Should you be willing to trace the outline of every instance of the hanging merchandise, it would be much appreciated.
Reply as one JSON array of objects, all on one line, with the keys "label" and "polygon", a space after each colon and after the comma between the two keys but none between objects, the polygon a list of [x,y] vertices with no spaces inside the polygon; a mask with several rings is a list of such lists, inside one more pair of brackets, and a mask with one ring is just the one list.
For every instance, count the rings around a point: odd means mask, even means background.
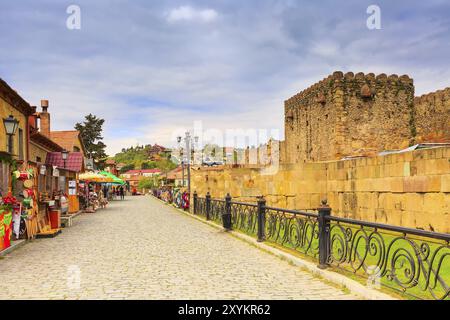
[{"label": "hanging merchandise", "polygon": [[12,212],[7,212],[9,213],[4,214],[4,226],[5,230],[4,239],[4,247],[5,249],[10,247],[11,243],[12,229]]},{"label": "hanging merchandise", "polygon": [[19,170],[13,172],[14,177],[19,180],[23,181],[31,179],[34,175],[34,173],[32,169],[30,168],[31,169],[23,170],[19,171]]},{"label": "hanging merchandise", "polygon": [[5,227],[4,222],[4,212],[1,212],[0,215],[0,251],[4,249],[5,248],[4,245]]},{"label": "hanging merchandise", "polygon": [[0,231],[1,243],[0,249],[7,249],[11,244],[11,239],[13,232],[13,223],[12,225],[13,217],[13,213],[18,212],[20,217],[21,205],[14,196],[13,197],[10,191],[7,196],[2,198],[2,204],[0,208],[1,215],[0,220]]},{"label": "hanging merchandise", "polygon": [[19,239],[20,234],[21,216],[20,212],[14,212],[13,215],[13,232],[16,238],[15,238],[16,240]]},{"label": "hanging merchandise", "polygon": [[26,180],[25,180],[23,185],[24,185],[25,188],[30,189],[32,188],[34,184],[33,181],[34,180],[28,179]]}]

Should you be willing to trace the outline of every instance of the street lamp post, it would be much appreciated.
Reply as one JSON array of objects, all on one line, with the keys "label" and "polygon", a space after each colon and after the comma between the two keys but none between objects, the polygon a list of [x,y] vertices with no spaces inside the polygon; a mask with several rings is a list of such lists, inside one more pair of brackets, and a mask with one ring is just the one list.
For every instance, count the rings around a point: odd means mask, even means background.
[{"label": "street lamp post", "polygon": [[13,152],[13,137],[15,134],[19,124],[18,120],[17,120],[12,116],[14,115],[11,115],[7,118],[3,119],[3,121],[8,139],[8,151],[11,155]]},{"label": "street lamp post", "polygon": [[[186,163],[187,169],[187,175],[188,191],[189,195],[191,194],[190,171],[191,159],[192,155],[193,145],[197,143],[198,142],[198,138],[196,135],[193,139],[188,131],[187,133],[186,131],[184,139],[185,145],[185,158],[184,156],[182,157],[183,179],[183,187],[184,185],[184,163]],[[182,139],[179,135],[177,138],[178,143],[180,143]]]},{"label": "street lamp post", "polygon": [[185,184],[185,179],[184,164],[184,160],[181,161],[182,173],[182,185],[184,188]]},{"label": "street lamp post", "polygon": [[61,153],[62,154],[62,158],[64,162],[64,170],[66,167],[66,161],[68,158],[69,150],[68,152],[65,148]]}]

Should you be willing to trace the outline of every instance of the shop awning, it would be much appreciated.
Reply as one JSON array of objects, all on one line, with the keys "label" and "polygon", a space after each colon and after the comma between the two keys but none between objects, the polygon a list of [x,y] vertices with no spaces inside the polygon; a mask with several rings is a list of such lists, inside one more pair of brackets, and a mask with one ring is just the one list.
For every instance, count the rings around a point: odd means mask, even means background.
[{"label": "shop awning", "polygon": [[104,175],[98,173],[90,172],[86,172],[79,175],[79,180],[92,182],[103,183],[113,183],[114,181],[112,178],[104,176]]},{"label": "shop awning", "polygon": [[61,152],[47,152],[46,163],[48,165],[56,166],[60,169],[65,169],[70,171],[79,172],[83,171],[83,154],[79,152],[69,152],[67,161],[63,161]]},{"label": "shop awning", "polygon": [[98,173],[108,178],[113,179],[112,183],[117,184],[119,184],[122,185],[126,183],[124,181],[113,174],[109,172],[105,171],[100,171],[102,172]]}]

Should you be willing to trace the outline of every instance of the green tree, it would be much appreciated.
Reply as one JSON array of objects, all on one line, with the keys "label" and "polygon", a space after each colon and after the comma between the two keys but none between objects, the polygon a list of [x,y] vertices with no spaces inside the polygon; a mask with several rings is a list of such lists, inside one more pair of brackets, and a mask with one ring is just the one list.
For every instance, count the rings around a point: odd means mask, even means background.
[{"label": "green tree", "polygon": [[135,165],[133,164],[128,164],[124,166],[120,169],[120,173],[124,173],[130,170],[131,170],[135,169]]},{"label": "green tree", "polygon": [[106,146],[102,141],[103,139],[102,133],[103,129],[102,127],[105,120],[97,117],[97,116],[90,114],[85,117],[85,121],[82,123],[77,123],[74,128],[79,131],[82,140],[87,153],[89,157],[93,159],[98,165],[101,170],[104,166],[104,163],[107,157],[105,150]]},{"label": "green tree", "polygon": [[141,166],[141,169],[155,169],[157,167],[157,163],[153,161],[149,161],[147,162],[143,162]]},{"label": "green tree", "polygon": [[162,160],[156,162],[156,167],[160,169],[163,173],[166,173],[176,168],[177,166],[176,164],[171,161],[166,159],[162,159]]},{"label": "green tree", "polygon": [[148,178],[144,178],[139,181],[138,186],[139,189],[151,189],[157,186],[158,185],[156,179],[152,177],[146,177]]}]

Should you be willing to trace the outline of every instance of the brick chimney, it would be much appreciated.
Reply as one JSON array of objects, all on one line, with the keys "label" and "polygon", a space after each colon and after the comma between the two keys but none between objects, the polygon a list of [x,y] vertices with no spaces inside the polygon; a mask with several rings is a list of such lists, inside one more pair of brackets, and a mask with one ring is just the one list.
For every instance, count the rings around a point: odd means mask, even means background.
[{"label": "brick chimney", "polygon": [[29,116],[29,121],[28,119],[30,130],[30,132],[35,132],[38,130],[37,125],[37,118],[38,116],[37,111],[37,107],[35,106],[31,106],[32,110],[32,115]]},{"label": "brick chimney", "polygon": [[48,113],[49,100],[41,100],[41,103],[42,111],[40,114],[40,133],[44,135],[49,138],[50,138],[50,113]]}]

